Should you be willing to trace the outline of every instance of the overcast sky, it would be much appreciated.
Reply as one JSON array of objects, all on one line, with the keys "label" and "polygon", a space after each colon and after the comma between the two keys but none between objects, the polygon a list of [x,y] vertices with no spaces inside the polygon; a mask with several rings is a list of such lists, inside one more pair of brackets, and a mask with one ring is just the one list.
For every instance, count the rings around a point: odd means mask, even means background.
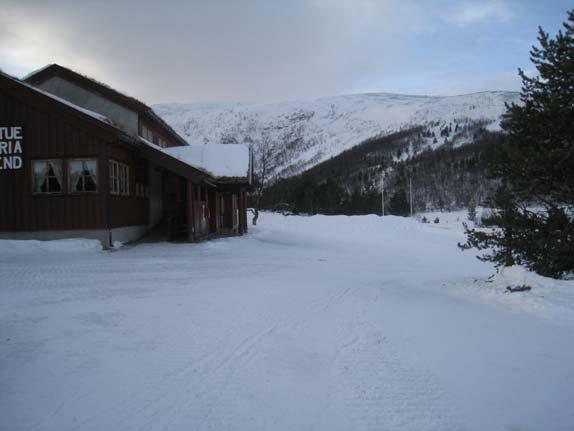
[{"label": "overcast sky", "polygon": [[95,78],[148,103],[180,101],[238,100],[265,101],[362,92],[392,92],[416,94],[455,94],[493,89],[518,90],[517,67],[529,69],[528,52],[536,37],[537,25],[554,34],[565,19],[571,0],[191,0],[160,1],[2,0],[0,19],[0,69],[19,77],[48,63],[58,63]]}]

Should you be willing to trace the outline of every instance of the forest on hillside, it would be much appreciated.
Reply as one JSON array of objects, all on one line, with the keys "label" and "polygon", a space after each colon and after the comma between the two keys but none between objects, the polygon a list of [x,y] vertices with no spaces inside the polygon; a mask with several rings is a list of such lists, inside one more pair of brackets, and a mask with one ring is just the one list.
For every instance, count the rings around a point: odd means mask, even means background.
[{"label": "forest on hillside", "polygon": [[[410,211],[410,190],[412,190],[413,212],[436,210],[453,210],[481,204],[495,185],[495,180],[487,178],[486,167],[489,159],[493,157],[494,149],[504,137],[501,133],[488,132],[478,123],[472,128],[466,126],[465,135],[470,137],[470,142],[459,146],[454,145],[455,140],[448,141],[454,130],[458,125],[449,125],[440,131],[440,136],[431,136],[431,131],[422,127],[417,127],[386,136],[369,140],[324,162],[297,176],[279,180],[266,188],[261,199],[261,209],[277,210],[308,214],[344,214],[348,215],[380,213],[382,208],[380,186],[381,177],[384,173],[386,213],[406,216]],[[430,139],[442,139],[444,144],[435,149],[428,146],[421,153],[420,148]]]}]

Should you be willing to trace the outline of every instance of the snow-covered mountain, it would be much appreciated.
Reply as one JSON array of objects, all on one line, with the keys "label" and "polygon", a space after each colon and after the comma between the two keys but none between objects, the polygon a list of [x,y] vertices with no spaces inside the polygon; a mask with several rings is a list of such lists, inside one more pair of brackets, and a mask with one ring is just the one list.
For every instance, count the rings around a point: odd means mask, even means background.
[{"label": "snow-covered mountain", "polygon": [[[187,104],[175,103],[154,105],[154,110],[191,143],[253,143],[256,151],[267,141],[272,146],[275,163],[273,169],[276,176],[289,176],[303,171],[373,137],[379,137],[417,126],[424,127],[427,143],[416,150],[421,151],[428,146],[433,147],[441,146],[448,139],[457,146],[471,139],[471,133],[457,133],[476,125],[492,130],[498,129],[500,117],[505,110],[505,103],[518,102],[519,93],[497,91],[445,97],[439,96],[418,96],[381,93],[346,95],[306,100],[289,101],[263,104],[239,102],[235,103],[195,103]],[[447,126],[451,129],[446,140],[443,132]]]}]

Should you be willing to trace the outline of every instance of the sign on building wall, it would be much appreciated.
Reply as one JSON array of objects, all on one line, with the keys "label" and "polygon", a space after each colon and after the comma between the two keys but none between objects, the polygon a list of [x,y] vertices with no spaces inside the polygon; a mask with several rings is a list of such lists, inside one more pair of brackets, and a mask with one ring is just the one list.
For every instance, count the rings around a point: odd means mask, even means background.
[{"label": "sign on building wall", "polygon": [[15,170],[23,168],[23,157],[22,150],[23,134],[21,126],[13,126],[9,127],[0,127],[0,170]]}]

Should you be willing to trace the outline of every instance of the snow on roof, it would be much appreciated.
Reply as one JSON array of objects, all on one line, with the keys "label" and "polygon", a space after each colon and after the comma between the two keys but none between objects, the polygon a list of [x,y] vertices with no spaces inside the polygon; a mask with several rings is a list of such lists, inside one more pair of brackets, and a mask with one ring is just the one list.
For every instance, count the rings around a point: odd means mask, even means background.
[{"label": "snow on roof", "polygon": [[206,171],[216,178],[248,178],[250,166],[250,153],[248,145],[238,144],[195,144],[193,145],[164,148],[164,152],[196,168]]},{"label": "snow on roof", "polygon": [[145,144],[150,147],[159,151],[163,151],[163,148],[156,144],[140,136],[137,136],[137,139],[141,142]]}]

